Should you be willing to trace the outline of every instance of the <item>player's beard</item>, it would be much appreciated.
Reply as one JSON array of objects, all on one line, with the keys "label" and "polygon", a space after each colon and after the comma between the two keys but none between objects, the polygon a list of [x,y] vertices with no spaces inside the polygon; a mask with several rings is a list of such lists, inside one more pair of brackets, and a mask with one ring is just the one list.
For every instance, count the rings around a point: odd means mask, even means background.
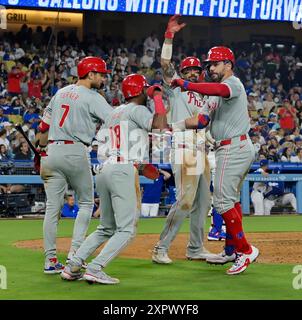
[{"label": "player's beard", "polygon": [[210,73],[210,76],[213,82],[221,82],[222,78],[223,80],[224,75],[220,73]]},{"label": "player's beard", "polygon": [[92,82],[91,85],[92,90],[93,89],[97,89],[98,90],[103,88],[104,87],[104,83],[103,82],[97,83],[99,82]]},{"label": "player's beard", "polygon": [[184,80],[191,81],[189,82],[197,83],[199,79],[199,76],[201,76],[196,74],[192,74],[188,76],[183,76]]}]

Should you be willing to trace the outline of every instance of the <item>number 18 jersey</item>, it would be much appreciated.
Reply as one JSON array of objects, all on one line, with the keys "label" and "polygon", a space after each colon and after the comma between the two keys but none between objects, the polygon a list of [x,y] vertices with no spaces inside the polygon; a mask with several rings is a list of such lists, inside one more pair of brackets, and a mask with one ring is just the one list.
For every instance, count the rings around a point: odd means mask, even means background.
[{"label": "number 18 jersey", "polygon": [[122,161],[136,161],[140,162],[149,158],[149,138],[148,134],[152,129],[153,115],[144,105],[137,105],[133,103],[129,103],[120,106],[114,109],[114,110],[106,120],[104,124],[97,134],[97,140],[100,142],[98,150],[98,156],[99,160],[104,160],[107,158],[115,158],[120,157]]}]

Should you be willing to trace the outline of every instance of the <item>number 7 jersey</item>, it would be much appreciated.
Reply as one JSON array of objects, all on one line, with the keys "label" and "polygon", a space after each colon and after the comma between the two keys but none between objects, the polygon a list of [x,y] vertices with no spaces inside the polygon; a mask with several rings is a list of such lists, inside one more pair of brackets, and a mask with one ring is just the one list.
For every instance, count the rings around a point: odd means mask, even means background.
[{"label": "number 7 jersey", "polygon": [[83,86],[73,85],[69,85],[59,90],[49,103],[44,112],[43,121],[44,122],[50,125],[48,136],[48,140],[69,140],[77,142],[81,142],[86,145],[90,145],[92,140],[95,135],[96,125],[102,120],[104,121],[113,109],[99,93]]}]

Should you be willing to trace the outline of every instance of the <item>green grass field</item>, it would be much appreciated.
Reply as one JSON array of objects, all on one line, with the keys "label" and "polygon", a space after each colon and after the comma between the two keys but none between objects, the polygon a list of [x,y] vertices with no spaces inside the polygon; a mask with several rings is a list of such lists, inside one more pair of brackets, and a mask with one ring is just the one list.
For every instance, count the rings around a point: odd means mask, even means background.
[{"label": "green grass field", "polygon": [[[177,260],[171,265],[166,266],[153,264],[150,260],[117,258],[106,269],[109,275],[118,277],[121,281],[120,285],[112,286],[90,285],[85,282],[70,282],[62,281],[58,275],[43,275],[43,268],[44,258],[42,252],[26,249],[19,249],[13,246],[16,241],[42,238],[42,220],[0,220],[0,265],[6,266],[8,277],[6,290],[0,290],[0,299],[27,299],[68,300],[75,299],[108,300],[174,299],[179,300],[228,299],[302,299],[302,290],[293,289],[292,283],[295,276],[292,272],[294,265],[277,265],[256,263],[250,266],[246,272],[238,276],[229,276],[225,275],[226,266],[212,266],[205,263]],[[302,216],[249,217],[244,218],[245,232],[267,232],[302,231]],[[164,219],[140,219],[138,233],[160,233],[164,223]],[[70,237],[73,225],[73,220],[61,220],[59,226],[59,237]],[[89,233],[94,230],[99,221],[93,220],[90,226]],[[182,227],[181,232],[188,232],[188,219]],[[62,261],[65,261],[66,255],[59,255]]]}]

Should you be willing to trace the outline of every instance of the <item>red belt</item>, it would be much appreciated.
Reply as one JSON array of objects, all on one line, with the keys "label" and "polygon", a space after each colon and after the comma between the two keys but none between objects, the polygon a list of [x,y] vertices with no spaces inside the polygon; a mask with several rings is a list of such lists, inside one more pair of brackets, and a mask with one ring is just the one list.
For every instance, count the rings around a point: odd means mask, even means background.
[{"label": "red belt", "polygon": [[68,140],[49,140],[48,142],[51,144],[57,142],[61,142],[65,144],[74,144],[74,141]]},{"label": "red belt", "polygon": [[[228,145],[232,143],[232,139],[225,139],[227,140],[222,140],[219,145],[222,146]],[[247,135],[245,134],[240,136],[240,141],[247,140]]]}]

